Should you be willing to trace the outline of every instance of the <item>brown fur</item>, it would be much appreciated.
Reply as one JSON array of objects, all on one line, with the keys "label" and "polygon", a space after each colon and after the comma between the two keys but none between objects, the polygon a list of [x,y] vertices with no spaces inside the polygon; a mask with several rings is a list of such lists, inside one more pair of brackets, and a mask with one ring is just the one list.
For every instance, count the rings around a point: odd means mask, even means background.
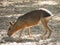
[{"label": "brown fur", "polygon": [[43,25],[45,29],[45,34],[44,32],[43,36],[46,35],[47,31],[49,31],[48,37],[50,37],[51,33],[51,29],[49,28],[47,24],[48,24],[49,20],[51,20],[52,16],[51,18],[51,14],[50,14],[44,10],[36,10],[29,12],[25,14],[22,16],[21,15],[13,25],[11,21],[10,25],[11,24],[10,28],[9,26],[8,35],[10,36],[16,32],[17,31],[21,29],[22,29],[20,35],[21,36],[24,29],[24,28],[28,27],[28,33],[30,36],[30,27],[35,25],[38,24],[39,24],[40,20]]}]

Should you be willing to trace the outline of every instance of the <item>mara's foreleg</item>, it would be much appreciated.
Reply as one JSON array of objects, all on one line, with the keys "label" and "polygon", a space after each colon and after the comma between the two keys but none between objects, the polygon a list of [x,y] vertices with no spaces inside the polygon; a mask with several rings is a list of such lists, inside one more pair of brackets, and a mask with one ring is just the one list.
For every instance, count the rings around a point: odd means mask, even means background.
[{"label": "mara's foreleg", "polygon": [[51,30],[48,26],[48,23],[51,18],[52,17],[48,18],[43,18],[42,16],[41,21],[45,29],[45,33],[43,35],[44,37],[47,33],[48,30],[49,32],[49,33],[47,37],[48,38],[49,38],[51,34]]},{"label": "mara's foreleg", "polygon": [[24,29],[23,27],[20,33],[19,37],[21,37]]},{"label": "mara's foreleg", "polygon": [[28,27],[28,34],[30,38],[30,27]]},{"label": "mara's foreleg", "polygon": [[[20,33],[19,37],[21,37],[24,30],[24,29],[23,27]],[[30,38],[30,27],[28,27],[28,34]]]}]

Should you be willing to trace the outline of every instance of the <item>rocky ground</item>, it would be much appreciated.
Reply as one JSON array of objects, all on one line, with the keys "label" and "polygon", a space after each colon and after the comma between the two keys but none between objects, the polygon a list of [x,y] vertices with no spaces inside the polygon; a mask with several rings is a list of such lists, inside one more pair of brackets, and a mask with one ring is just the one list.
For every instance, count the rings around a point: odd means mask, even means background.
[{"label": "rocky ground", "polygon": [[[0,45],[60,45],[60,4],[52,5],[48,4],[50,5],[46,4],[45,5],[41,5],[37,7],[36,4],[33,8],[33,6],[31,7],[27,7],[29,6],[25,7],[21,6],[23,7],[19,6],[21,7],[15,7],[16,5],[15,6],[11,6],[11,5],[6,7],[2,7],[2,9],[0,6],[0,15],[1,13],[0,18]],[[42,8],[40,7],[46,8],[52,12],[54,16],[52,18],[52,22],[51,20],[48,24],[51,29],[52,29],[52,33],[50,38],[48,39],[41,39],[40,36],[44,31],[42,27],[42,25],[36,25],[38,26],[31,27],[31,35],[34,37],[28,38],[27,33],[27,29],[23,29],[25,30],[23,34],[22,38],[19,38],[19,33],[21,32],[17,31],[19,32],[15,32],[17,33],[12,36],[13,37],[8,37],[7,32],[7,31],[9,27],[9,21],[13,21],[17,20],[17,18],[23,14],[25,14],[25,13],[30,11],[33,10],[40,8]],[[31,6],[31,5],[30,4],[30,6]],[[10,9],[10,7],[11,7],[11,8]],[[12,9],[13,9],[13,10],[12,11]],[[16,9],[16,10],[15,11],[15,9]]]}]

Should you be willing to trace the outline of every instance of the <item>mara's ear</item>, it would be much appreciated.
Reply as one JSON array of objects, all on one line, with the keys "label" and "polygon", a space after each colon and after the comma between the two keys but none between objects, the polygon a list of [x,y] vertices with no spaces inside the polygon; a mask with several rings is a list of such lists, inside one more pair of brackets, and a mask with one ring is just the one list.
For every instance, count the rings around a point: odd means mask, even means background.
[{"label": "mara's ear", "polygon": [[15,24],[11,21],[9,22],[11,26]]}]

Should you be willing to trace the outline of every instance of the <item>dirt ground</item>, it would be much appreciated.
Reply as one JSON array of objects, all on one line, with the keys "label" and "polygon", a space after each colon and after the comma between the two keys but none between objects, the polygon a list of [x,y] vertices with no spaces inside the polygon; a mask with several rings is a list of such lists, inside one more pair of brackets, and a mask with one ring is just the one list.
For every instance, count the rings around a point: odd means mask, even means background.
[{"label": "dirt ground", "polygon": [[[21,14],[23,13],[23,14],[26,13],[28,11],[29,13],[30,9],[32,10],[31,8],[26,8],[25,6],[24,8],[21,8],[26,10],[22,10],[22,13],[20,12],[20,14],[19,13],[12,12],[10,11],[10,14],[8,10],[8,13],[6,13],[7,12],[7,10],[6,10],[6,12],[5,11],[3,12],[3,9],[5,9],[6,8],[7,9],[6,7],[5,8],[2,8],[2,13],[0,9],[0,13],[2,14],[0,15],[0,45],[60,45],[60,4],[57,4],[57,5],[43,5],[36,8],[36,7],[33,7],[34,9],[33,10],[38,9],[38,8],[42,8],[42,7],[47,9],[51,11],[54,16],[52,17],[52,21],[49,22],[48,24],[50,28],[52,29],[52,34],[51,34],[51,37],[49,39],[43,39],[44,40],[40,39],[40,36],[39,35],[41,35],[45,31],[43,30],[42,25],[36,25],[37,26],[31,27],[31,35],[34,36],[34,38],[32,37],[30,38],[27,37],[27,29],[26,28],[24,29],[25,30],[24,32],[22,38],[19,38],[19,33],[21,32],[19,31],[15,33],[12,37],[8,37],[8,35],[7,35],[7,31],[9,27],[9,21],[14,21],[17,20],[18,17],[21,16]],[[8,8],[9,9],[9,7]],[[0,8],[1,9],[1,8]],[[11,9],[11,8],[10,8]],[[26,9],[25,8],[26,8]],[[17,9],[18,10],[18,9]],[[26,12],[25,12],[26,11]],[[15,13],[15,14],[14,13]]]}]

